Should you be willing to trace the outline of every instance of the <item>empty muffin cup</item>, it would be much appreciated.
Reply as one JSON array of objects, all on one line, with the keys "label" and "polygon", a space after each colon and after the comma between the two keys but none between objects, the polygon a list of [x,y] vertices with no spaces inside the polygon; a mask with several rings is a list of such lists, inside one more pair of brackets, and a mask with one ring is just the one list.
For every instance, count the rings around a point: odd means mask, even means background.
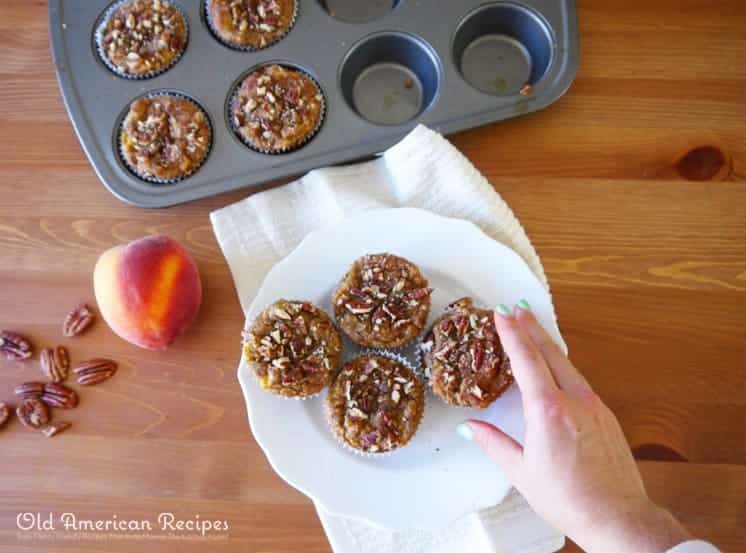
[{"label": "empty muffin cup", "polygon": [[384,32],[367,37],[353,46],[343,61],[340,73],[340,86],[347,104],[364,119],[376,125],[400,125],[413,120],[433,104],[438,95],[441,78],[441,70],[437,54],[424,40],[411,34],[398,32]]},{"label": "empty muffin cup", "polygon": [[375,20],[386,15],[394,9],[398,4],[398,0],[319,0],[319,2],[324,9],[331,17],[345,22],[354,23],[363,23]]},{"label": "empty muffin cup", "polygon": [[551,32],[542,17],[529,8],[509,3],[496,3],[479,7],[466,16],[459,25],[453,40],[454,61],[464,79],[477,90],[495,96],[507,96],[517,94],[528,85],[534,86],[543,77],[551,63],[554,49]]}]

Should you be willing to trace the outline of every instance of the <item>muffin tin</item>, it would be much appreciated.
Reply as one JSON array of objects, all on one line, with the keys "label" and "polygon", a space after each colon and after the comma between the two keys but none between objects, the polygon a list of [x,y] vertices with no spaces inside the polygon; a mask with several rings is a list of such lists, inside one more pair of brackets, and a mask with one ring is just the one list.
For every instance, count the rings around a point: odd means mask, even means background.
[{"label": "muffin tin", "polygon": [[[230,49],[215,38],[206,23],[204,0],[175,0],[189,21],[189,42],[181,59],[172,68],[148,80],[127,80],[112,73],[100,59],[93,40],[97,23],[111,2],[106,0],[49,0],[49,18],[52,53],[65,104],[82,145],[101,180],[121,200],[142,207],[165,207],[376,154],[397,142],[418,123],[447,134],[537,111],[556,101],[570,86],[579,64],[575,0],[529,0],[502,2],[427,0],[298,0],[298,19],[289,34],[268,48],[247,52]],[[133,175],[122,162],[116,147],[119,127],[131,101],[153,91],[171,91],[193,98],[209,115],[214,133],[212,150],[200,170],[183,180],[168,184],[150,184]],[[318,81],[326,99],[326,116],[319,133],[302,148],[282,155],[267,155],[250,150],[232,132],[227,115],[234,86],[249,68],[270,63],[299,67]]]}]

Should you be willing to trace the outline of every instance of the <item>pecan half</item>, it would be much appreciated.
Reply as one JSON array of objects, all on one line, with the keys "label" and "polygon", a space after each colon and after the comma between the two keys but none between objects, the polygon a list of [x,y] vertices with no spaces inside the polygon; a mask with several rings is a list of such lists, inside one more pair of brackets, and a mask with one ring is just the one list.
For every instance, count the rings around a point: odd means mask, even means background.
[{"label": "pecan half", "polygon": [[41,401],[50,407],[66,409],[77,407],[79,400],[77,393],[73,390],[62,384],[56,383],[46,383],[44,387],[43,393],[40,398]]},{"label": "pecan half", "polygon": [[70,366],[69,355],[65,346],[59,346],[54,349],[50,348],[46,348],[40,352],[40,364],[43,372],[48,378],[54,382],[61,382],[68,378]]},{"label": "pecan half", "polygon": [[63,334],[67,337],[73,337],[79,335],[89,327],[93,322],[95,317],[94,313],[87,304],[83,303],[75,307],[66,317],[63,324]]},{"label": "pecan half", "polygon": [[3,402],[0,402],[0,429],[8,422],[10,416],[10,412],[7,405]]},{"label": "pecan half", "polygon": [[78,364],[73,370],[77,378],[78,383],[85,386],[98,384],[110,378],[117,371],[117,365],[114,361],[107,359],[92,359]]},{"label": "pecan half", "polygon": [[33,354],[33,348],[30,342],[26,338],[15,332],[2,330],[4,331],[0,331],[0,349],[5,355],[7,359],[16,360],[29,359]]},{"label": "pecan half", "polygon": [[70,428],[71,423],[63,421],[52,423],[41,429],[41,432],[47,437],[52,437]]},{"label": "pecan half", "polygon": [[35,429],[39,429],[48,423],[49,419],[49,413],[47,408],[44,403],[37,399],[23,399],[17,408],[16,413],[21,423],[28,427]]},{"label": "pecan half", "polygon": [[15,395],[23,399],[39,399],[44,391],[44,384],[40,382],[27,382],[19,385],[15,387],[14,391]]}]

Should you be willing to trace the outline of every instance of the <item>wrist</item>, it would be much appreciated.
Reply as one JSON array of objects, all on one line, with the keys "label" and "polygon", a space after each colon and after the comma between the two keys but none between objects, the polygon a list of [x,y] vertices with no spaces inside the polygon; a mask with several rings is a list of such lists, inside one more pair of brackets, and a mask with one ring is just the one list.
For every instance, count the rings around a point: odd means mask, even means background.
[{"label": "wrist", "polygon": [[667,510],[660,507],[647,498],[632,501],[621,507],[617,506],[612,513],[601,514],[600,520],[588,527],[588,531],[576,540],[571,536],[587,553],[662,553],[691,538],[683,527]]}]

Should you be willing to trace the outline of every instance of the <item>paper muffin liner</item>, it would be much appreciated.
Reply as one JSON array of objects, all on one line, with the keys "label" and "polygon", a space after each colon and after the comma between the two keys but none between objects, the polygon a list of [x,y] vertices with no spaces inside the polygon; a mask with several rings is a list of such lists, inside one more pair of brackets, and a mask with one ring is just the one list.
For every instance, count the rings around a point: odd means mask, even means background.
[{"label": "paper muffin liner", "polygon": [[130,80],[145,80],[153,78],[164,73],[176,65],[183,56],[189,44],[190,32],[189,22],[185,12],[174,0],[168,0],[169,4],[175,8],[183,18],[185,29],[184,45],[180,52],[172,59],[170,63],[156,70],[138,75],[134,75],[123,71],[112,62],[103,50],[103,32],[106,25],[115,11],[133,0],[116,0],[100,15],[94,27],[94,33],[93,40],[96,52],[104,65],[113,73],[118,76]]},{"label": "paper muffin liner", "polygon": [[202,11],[205,19],[206,25],[214,39],[223,45],[231,49],[242,52],[256,52],[264,50],[276,44],[285,38],[294,27],[296,23],[299,13],[299,9],[300,0],[294,0],[293,4],[294,8],[290,23],[285,31],[272,40],[267,42],[264,46],[242,45],[234,43],[222,37],[215,27],[210,14],[209,5],[211,0],[202,0]]},{"label": "paper muffin liner", "polygon": [[[120,120],[117,126],[116,140],[117,150],[122,163],[132,175],[143,181],[153,184],[165,185],[178,183],[194,175],[205,164],[211,153],[214,141],[214,128],[210,116],[203,106],[195,99],[185,94],[176,91],[168,90],[159,90],[144,94],[132,100]],[[162,179],[155,177],[141,175],[136,168],[131,166],[124,154],[122,140],[122,134],[124,130],[124,125],[132,103],[140,99],[146,98],[150,99],[164,96],[170,96],[186,100],[198,107],[203,113],[206,119],[210,132],[210,140],[205,154],[201,162],[188,173],[179,177],[171,179]]]},{"label": "paper muffin liner", "polygon": [[[406,444],[391,450],[376,453],[363,451],[357,449],[348,444],[337,432],[334,427],[334,422],[331,417],[331,413],[327,402],[324,402],[324,413],[328,428],[335,439],[344,449],[362,458],[371,459],[380,459],[389,457],[407,447],[416,436],[428,409],[427,404],[428,400],[426,390],[423,390],[423,408],[422,415],[412,435],[409,439]],[[412,371],[417,377],[417,372],[409,360],[402,356],[390,351],[384,350],[366,349],[360,351],[358,354],[348,360],[349,361],[362,357],[372,355],[382,356],[395,361],[401,364]]]},{"label": "paper muffin liner", "polygon": [[[332,376],[329,383],[325,385],[322,389],[317,392],[303,396],[288,396],[276,393],[273,390],[264,388],[262,385],[259,377],[252,367],[248,367],[256,384],[265,392],[282,399],[287,400],[303,401],[319,397],[326,390],[327,390],[336,377],[342,365],[344,364],[343,357],[344,352],[342,347],[340,351],[340,358],[338,366],[332,370]],[[248,359],[246,359],[246,349],[247,341],[245,336],[249,332],[246,330],[243,331],[244,338],[242,339],[241,354],[243,359],[248,363]],[[317,305],[312,303],[316,308],[325,313],[334,327],[340,335],[340,344],[342,341],[342,336],[332,317]],[[255,321],[252,320],[248,327],[252,326]],[[260,314],[264,312],[266,308],[261,310]]]},{"label": "paper muffin liner", "polygon": [[[322,88],[317,80],[306,71],[296,66],[287,64],[268,62],[257,66],[243,74],[234,87],[230,95],[226,108],[226,115],[230,129],[239,141],[248,148],[255,152],[267,155],[283,155],[293,152],[302,148],[316,136],[322,127],[326,117],[326,98]],[[291,147],[277,150],[259,148],[244,138],[240,133],[234,121],[233,110],[239,90],[244,81],[253,73],[263,68],[272,65],[277,65],[286,69],[299,72],[312,81],[318,92],[321,97],[321,107],[319,115],[319,119],[315,128],[302,140]]]}]

